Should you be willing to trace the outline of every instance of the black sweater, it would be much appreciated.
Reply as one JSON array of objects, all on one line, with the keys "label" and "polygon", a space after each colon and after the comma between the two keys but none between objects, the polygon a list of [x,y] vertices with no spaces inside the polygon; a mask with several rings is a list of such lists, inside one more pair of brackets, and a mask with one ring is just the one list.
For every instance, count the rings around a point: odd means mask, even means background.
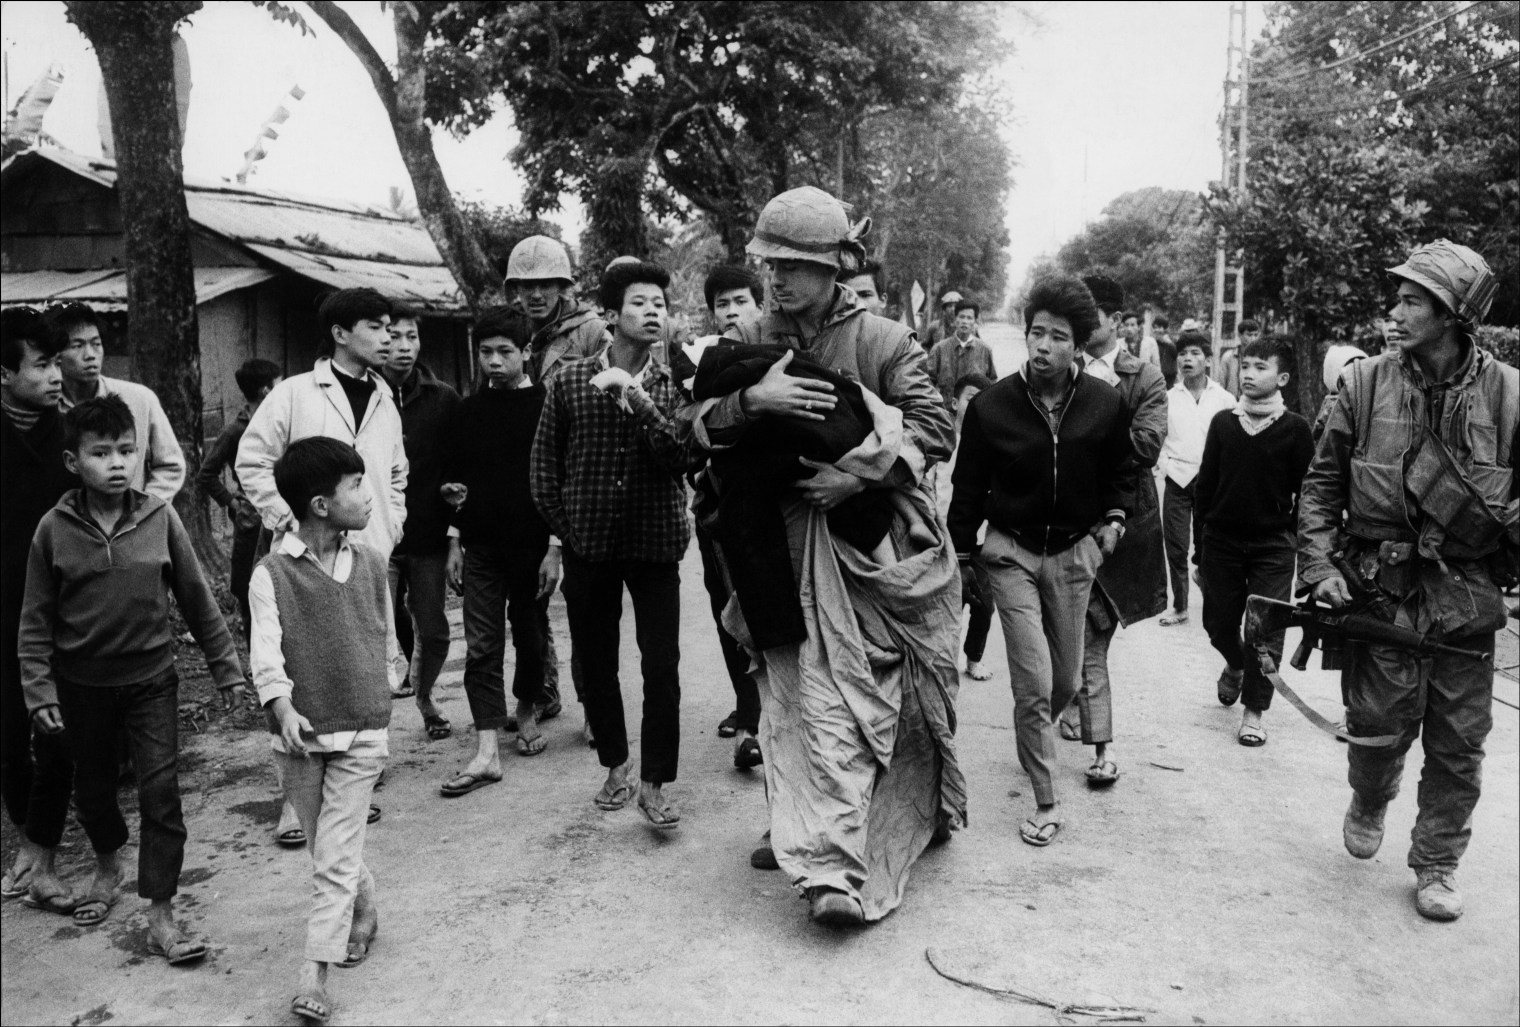
[{"label": "black sweater", "polygon": [[546,394],[543,385],[519,389],[480,389],[457,405],[446,434],[443,482],[466,484],[468,491],[466,503],[452,516],[464,546],[475,544],[504,548],[541,551],[547,547],[550,529],[533,502],[530,491],[530,456]]},{"label": "black sweater", "polygon": [[0,512],[0,601],[5,657],[14,667],[16,638],[24,592],[29,552],[38,524],[68,490],[79,487],[79,479],[63,465],[64,441],[63,417],[54,409],[43,410],[36,424],[26,432],[20,432],[7,416],[0,412]]},{"label": "black sweater", "polygon": [[1296,500],[1315,450],[1310,425],[1302,416],[1288,411],[1259,435],[1248,435],[1233,409],[1215,414],[1208,429],[1200,470],[1196,480],[1195,505],[1202,524],[1242,536],[1255,536],[1293,528],[1296,521]]},{"label": "black sweater", "polygon": [[966,413],[954,473],[948,525],[957,553],[971,552],[982,521],[1015,537],[1021,545],[1039,552],[1061,552],[1077,542],[1112,509],[1130,511],[1134,505],[1132,485],[1123,465],[1132,452],[1128,414],[1118,391],[1092,375],[1077,373],[1056,433],[1021,372],[1003,379],[974,398]]}]

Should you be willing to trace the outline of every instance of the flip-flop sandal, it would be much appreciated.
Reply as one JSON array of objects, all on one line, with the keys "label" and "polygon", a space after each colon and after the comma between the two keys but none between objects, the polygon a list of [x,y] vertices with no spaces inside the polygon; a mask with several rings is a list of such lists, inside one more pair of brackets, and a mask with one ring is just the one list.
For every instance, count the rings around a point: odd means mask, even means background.
[{"label": "flip-flop sandal", "polygon": [[480,775],[468,773],[459,773],[444,783],[439,790],[442,797],[459,797],[491,784],[497,783],[503,780],[501,776]]},{"label": "flip-flop sandal", "polygon": [[623,809],[634,795],[635,787],[631,780],[626,780],[608,792],[605,782],[593,800],[596,806],[604,811],[610,812]]},{"label": "flip-flop sandal", "polygon": [[558,700],[554,700],[539,709],[537,720],[541,723],[551,720],[560,715],[563,709],[562,703]]},{"label": "flip-flop sandal", "polygon": [[91,896],[79,902],[72,912],[73,923],[80,926],[94,926],[106,920],[119,897],[119,892],[107,899]]},{"label": "flip-flop sandal", "polygon": [[1058,719],[1057,726],[1061,738],[1070,741],[1081,741],[1080,722],[1074,724],[1064,717]]},{"label": "flip-flop sandal", "polygon": [[1020,826],[1019,830],[1021,839],[1031,846],[1042,847],[1049,845],[1055,838],[1062,828],[1062,824],[1058,821],[1048,822],[1042,825],[1038,824],[1031,819],[1027,819]]},{"label": "flip-flop sandal", "polygon": [[307,839],[304,830],[299,828],[295,828],[279,833],[276,838],[277,844],[285,848],[297,848],[305,846]]},{"label": "flip-flop sandal", "polygon": [[208,948],[204,943],[191,941],[181,938],[166,949],[155,939],[150,937],[146,948],[150,955],[159,956],[165,959],[170,966],[179,965],[201,961],[208,953]]},{"label": "flip-flop sandal", "polygon": [[1092,764],[1086,771],[1086,783],[1091,788],[1104,788],[1112,786],[1120,777],[1120,771],[1115,762],[1107,760],[1102,760]]},{"label": "flip-flop sandal", "polygon": [[543,735],[539,734],[530,739],[519,735],[516,742],[517,750],[521,756],[530,757],[541,754],[547,747],[547,740]]},{"label": "flip-flop sandal", "polygon": [[26,896],[30,889],[29,883],[30,871],[18,876],[7,870],[2,878],[0,876],[0,900],[8,901]]},{"label": "flip-flop sandal", "polygon": [[45,895],[40,894],[29,888],[21,898],[22,904],[29,908],[64,916],[75,915],[82,904],[71,895],[63,893],[57,893]]},{"label": "flip-flop sandal", "polygon": [[324,1000],[312,994],[304,993],[293,998],[290,1009],[293,1014],[310,1022],[325,1024],[331,1017],[331,1009]]},{"label": "flip-flop sandal", "polygon": [[415,696],[415,689],[409,682],[398,690],[391,692],[392,701]]},{"label": "flip-flop sandal", "polygon": [[424,717],[424,725],[427,736],[432,740],[442,740],[450,737],[452,731],[450,721],[441,715],[434,714]]},{"label": "flip-flop sandal", "polygon": [[1248,747],[1259,747],[1266,744],[1267,736],[1264,728],[1243,726],[1238,730],[1237,739],[1240,745]]},{"label": "flip-flop sandal", "polygon": [[746,770],[751,769],[763,763],[763,755],[758,740],[752,737],[748,737],[743,740],[735,750],[734,761],[736,768]]},{"label": "flip-flop sandal", "polygon": [[669,802],[663,802],[658,806],[647,805],[642,798],[638,801],[638,806],[651,826],[658,830],[670,830],[678,827],[681,819],[680,815]]},{"label": "flip-flop sandal", "polygon": [[382,808],[377,805],[370,804],[368,808],[366,823],[373,824],[380,820],[383,814]]},{"label": "flip-flop sandal", "polygon": [[719,722],[717,729],[717,735],[721,738],[732,738],[736,736],[738,732],[737,711]]},{"label": "flip-flop sandal", "polygon": [[1218,700],[1224,706],[1233,706],[1238,700],[1243,690],[1243,675],[1238,678],[1233,678],[1226,672],[1222,672],[1216,684],[1216,692]]},{"label": "flip-flop sandal", "polygon": [[378,933],[378,929],[366,939],[358,939],[350,938],[347,948],[347,957],[342,961],[334,964],[337,968],[348,969],[357,967],[366,960]]}]

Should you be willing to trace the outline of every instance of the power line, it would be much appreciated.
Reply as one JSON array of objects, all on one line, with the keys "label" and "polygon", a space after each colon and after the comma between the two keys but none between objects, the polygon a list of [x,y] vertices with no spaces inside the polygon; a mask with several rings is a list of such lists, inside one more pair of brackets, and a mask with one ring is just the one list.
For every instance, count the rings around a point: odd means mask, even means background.
[{"label": "power line", "polygon": [[1385,40],[1368,49],[1325,65],[1300,70],[1266,78],[1254,79],[1252,84],[1257,86],[1266,85],[1289,81],[1332,70],[1370,57],[1410,37],[1430,29],[1477,7],[1490,0],[1476,0],[1433,20]]},{"label": "power line", "polygon": [[1314,107],[1281,107],[1257,108],[1256,112],[1262,114],[1279,114],[1306,115],[1340,113],[1365,110],[1370,107],[1378,106],[1446,88],[1472,79],[1499,68],[1520,62],[1520,51],[1469,71],[1413,88],[1390,96],[1343,104]]}]

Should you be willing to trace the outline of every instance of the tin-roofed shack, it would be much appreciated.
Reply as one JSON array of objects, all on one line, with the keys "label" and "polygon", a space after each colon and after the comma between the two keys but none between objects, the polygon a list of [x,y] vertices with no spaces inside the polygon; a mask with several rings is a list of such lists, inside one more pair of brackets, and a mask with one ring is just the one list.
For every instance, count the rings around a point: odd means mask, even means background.
[{"label": "tin-roofed shack", "polygon": [[[467,304],[424,227],[384,209],[186,177],[186,193],[193,234],[192,247],[199,323],[205,440],[208,444],[243,405],[232,374],[242,362],[254,356],[272,360],[293,375],[310,369],[318,354],[317,301],[333,288],[368,286],[422,313],[422,360],[441,379],[464,391],[470,374]],[[127,350],[125,256],[114,163],[41,146],[10,158],[0,171],[0,305],[46,306],[55,302],[82,301],[102,312],[107,328],[106,374],[136,380],[135,354]]]}]

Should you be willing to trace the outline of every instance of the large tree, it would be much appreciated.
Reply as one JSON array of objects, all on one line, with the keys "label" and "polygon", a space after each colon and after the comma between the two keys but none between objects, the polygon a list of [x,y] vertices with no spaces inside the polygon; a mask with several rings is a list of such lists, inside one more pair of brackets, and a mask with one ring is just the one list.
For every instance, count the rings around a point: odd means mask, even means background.
[{"label": "large tree", "polygon": [[1321,390],[1319,363],[1326,343],[1374,339],[1373,319],[1384,310],[1388,291],[1382,269],[1398,262],[1413,245],[1443,236],[1474,247],[1489,260],[1501,285],[1491,318],[1510,325],[1520,319],[1520,181],[1520,22],[1515,4],[1435,2],[1294,2],[1268,3],[1266,28],[1253,50],[1247,195],[1218,187],[1208,203],[1212,217],[1231,231],[1231,244],[1244,250],[1248,311],[1283,319],[1300,338],[1298,377],[1301,409],[1311,409]]},{"label": "large tree", "polygon": [[71,0],[65,3],[68,18],[80,29],[97,54],[111,119],[124,238],[128,305],[128,340],[141,381],[157,394],[186,454],[188,477],[176,504],[204,563],[218,569],[226,562],[212,536],[206,504],[194,482],[200,463],[203,431],[199,341],[190,224],[183,183],[182,139],[176,94],[172,44],[179,25],[203,5],[195,0]]}]

